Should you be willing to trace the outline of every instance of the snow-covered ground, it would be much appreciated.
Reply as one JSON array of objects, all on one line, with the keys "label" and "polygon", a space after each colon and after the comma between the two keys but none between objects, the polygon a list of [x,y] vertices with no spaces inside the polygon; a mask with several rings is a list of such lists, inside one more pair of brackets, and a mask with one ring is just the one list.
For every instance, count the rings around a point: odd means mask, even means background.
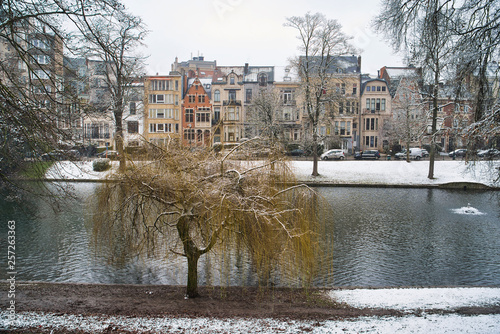
[{"label": "snow-covered ground", "polygon": [[[251,319],[235,318],[229,319],[193,318],[132,318],[106,316],[94,317],[89,316],[31,313],[16,313],[16,321],[10,322],[6,311],[0,312],[0,328],[32,327],[80,329],[92,333],[104,332],[109,326],[119,329],[170,333],[334,333],[500,333],[500,314],[465,316],[452,311],[462,307],[477,307],[500,306],[500,288],[413,288],[411,289],[358,289],[332,290],[328,294],[332,299],[359,308],[386,308],[399,310],[407,314],[401,317],[366,317],[340,321],[303,321],[267,319]],[[409,163],[402,161],[319,161],[320,176],[312,178],[312,161],[293,161],[292,166],[299,180],[305,182],[351,184],[436,185],[454,182],[473,182],[493,186],[500,186],[495,182],[499,176],[500,161],[468,164],[462,161],[435,161],[435,179],[431,180],[427,178],[429,161],[413,161]],[[86,179],[93,180],[107,177],[111,171],[101,173],[93,172],[91,162],[80,162],[76,164],[60,162],[47,172],[47,178],[63,179]],[[469,213],[469,207],[463,207],[464,213]],[[447,314],[440,314],[435,310],[443,310]]]},{"label": "snow-covered ground", "polygon": [[[9,322],[7,311],[0,312],[0,328],[23,328],[34,327],[52,329],[82,330],[91,333],[103,333],[110,327],[114,329],[154,333],[323,333],[500,333],[500,314],[465,316],[449,312],[462,307],[481,306],[486,307],[500,305],[500,288],[432,288],[412,289],[370,289],[334,290],[329,292],[329,296],[337,301],[361,308],[387,308],[399,310],[408,313],[403,316],[364,317],[341,320],[313,321],[237,318],[226,319],[198,318],[175,318],[171,317],[149,318],[142,318],[111,316],[90,316],[32,313],[17,313],[15,321]],[[438,310],[448,311],[441,315]]]},{"label": "snow-covered ground", "polygon": [[[481,161],[473,163],[466,163],[462,161],[435,161],[434,180],[427,179],[429,165],[429,161],[413,161],[409,164],[405,161],[319,161],[319,177],[312,177],[312,161],[292,161],[291,165],[298,179],[304,182],[343,184],[396,185],[437,185],[455,182],[471,182],[484,184],[490,186],[500,186],[495,182],[499,177],[500,160],[495,161]],[[93,172],[91,161],[81,161],[76,163],[68,162],[58,162],[46,172],[47,179],[83,179],[94,180],[108,177],[117,167],[117,162],[112,162],[112,169],[105,172]]]}]

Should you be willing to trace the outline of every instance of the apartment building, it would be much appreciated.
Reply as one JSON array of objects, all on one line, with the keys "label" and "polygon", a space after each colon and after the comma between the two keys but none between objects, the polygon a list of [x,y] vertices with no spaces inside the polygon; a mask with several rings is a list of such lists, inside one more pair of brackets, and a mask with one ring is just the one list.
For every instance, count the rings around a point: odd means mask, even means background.
[{"label": "apartment building", "polygon": [[146,76],[144,82],[144,111],[145,115],[144,126],[144,138],[149,142],[158,145],[164,145],[172,140],[179,141],[181,138],[181,106],[183,86],[182,81],[182,75],[173,73],[169,75],[164,75]]}]

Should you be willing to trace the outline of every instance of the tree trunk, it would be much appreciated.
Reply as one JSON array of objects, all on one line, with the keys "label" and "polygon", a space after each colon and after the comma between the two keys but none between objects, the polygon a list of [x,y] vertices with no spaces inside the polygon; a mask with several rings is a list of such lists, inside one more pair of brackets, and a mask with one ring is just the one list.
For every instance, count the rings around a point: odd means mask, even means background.
[{"label": "tree trunk", "polygon": [[186,256],[188,264],[188,274],[186,292],[186,296],[189,298],[195,298],[199,296],[198,289],[198,276],[197,265],[199,257],[202,253],[195,244],[189,234],[189,218],[180,218],[177,224],[177,228],[179,236],[183,244],[184,252],[184,256]]},{"label": "tree trunk", "polygon": [[318,137],[316,133],[317,132],[313,133],[313,169],[312,176],[319,176],[318,167],[318,151],[317,146],[318,148],[317,137]]},{"label": "tree trunk", "polygon": [[189,298],[195,298],[199,296],[198,289],[198,278],[197,263],[200,255],[196,252],[192,254],[187,254],[188,270],[188,275],[186,291],[186,296]]}]

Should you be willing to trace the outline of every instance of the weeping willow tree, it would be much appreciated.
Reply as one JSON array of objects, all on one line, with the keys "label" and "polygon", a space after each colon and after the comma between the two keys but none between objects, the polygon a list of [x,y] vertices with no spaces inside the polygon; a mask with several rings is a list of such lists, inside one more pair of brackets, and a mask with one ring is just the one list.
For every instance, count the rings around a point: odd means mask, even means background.
[{"label": "weeping willow tree", "polygon": [[322,218],[322,209],[328,207],[320,203],[320,197],[309,187],[294,183],[292,173],[285,160],[275,155],[265,161],[256,162],[231,160],[231,155],[244,147],[239,147],[225,155],[217,154],[207,150],[191,150],[172,145],[164,147],[154,147],[150,162],[132,163],[125,173],[118,175],[120,181],[110,183],[101,187],[96,198],[96,212],[94,224],[95,240],[110,245],[115,249],[144,253],[166,245],[158,245],[158,235],[163,235],[169,252],[187,258],[188,271],[186,295],[190,298],[198,297],[198,261],[201,256],[215,249],[230,249],[237,239],[239,243],[245,245],[254,266],[264,281],[275,268],[282,272],[293,272],[305,286],[310,284],[315,272],[316,257],[320,254],[318,224]]}]

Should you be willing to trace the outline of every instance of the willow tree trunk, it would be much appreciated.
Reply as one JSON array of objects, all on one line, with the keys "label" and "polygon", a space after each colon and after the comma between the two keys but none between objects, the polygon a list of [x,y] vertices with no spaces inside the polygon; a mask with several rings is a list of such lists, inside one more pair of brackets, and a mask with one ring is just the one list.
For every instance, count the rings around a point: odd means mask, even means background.
[{"label": "willow tree trunk", "polygon": [[177,224],[177,228],[179,236],[183,244],[184,252],[184,256],[186,256],[188,264],[188,274],[186,292],[186,296],[189,298],[195,298],[199,296],[198,289],[198,276],[197,265],[199,257],[202,253],[196,245],[189,234],[190,227],[188,218],[180,218]]}]

